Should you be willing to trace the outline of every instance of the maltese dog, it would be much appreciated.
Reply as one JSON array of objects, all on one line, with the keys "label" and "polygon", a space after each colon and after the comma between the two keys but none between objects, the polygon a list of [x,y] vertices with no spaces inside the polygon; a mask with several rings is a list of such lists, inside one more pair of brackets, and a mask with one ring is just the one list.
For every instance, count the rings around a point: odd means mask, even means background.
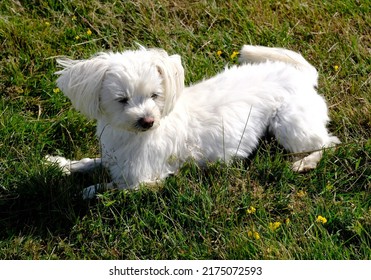
[{"label": "maltese dog", "polygon": [[244,158],[249,156],[257,146],[260,138],[269,131],[288,152],[310,154],[293,163],[293,170],[300,172],[315,168],[322,155],[322,149],[339,143],[338,138],[329,134],[326,125],[329,120],[327,107],[324,100],[316,91],[318,75],[316,69],[311,65],[298,53],[285,49],[246,45],[241,49],[239,61],[241,65],[227,68],[219,75],[184,88],[184,72],[179,55],[169,55],[162,49],[147,49],[140,46],[138,50],[131,50],[120,53],[100,53],[87,60],[62,59],[57,62],[64,68],[58,73],[57,85],[71,101],[73,106],[88,118],[97,120],[97,136],[101,143],[102,158],[96,159],[85,158],[79,161],[71,161],[62,157],[47,156],[48,161],[56,163],[67,173],[87,171],[101,164],[110,170],[112,182],[104,185],[100,184],[83,189],[83,198],[92,198],[99,188],[137,188],[140,183],[154,183],[176,172],[185,161],[192,159],[200,165],[219,160],[229,162],[234,158]]}]

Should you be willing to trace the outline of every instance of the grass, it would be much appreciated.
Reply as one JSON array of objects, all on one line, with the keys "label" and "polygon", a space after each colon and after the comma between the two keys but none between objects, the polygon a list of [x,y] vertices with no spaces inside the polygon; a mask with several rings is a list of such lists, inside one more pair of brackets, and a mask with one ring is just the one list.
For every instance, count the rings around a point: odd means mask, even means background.
[{"label": "grass", "polygon": [[[371,174],[370,169],[371,139],[370,51],[371,45],[371,8],[367,1],[269,1],[128,1],[2,0],[0,6],[0,259],[371,259]],[[320,72],[320,92],[329,104],[331,119],[330,128],[344,143],[335,150],[327,151],[317,169],[305,174],[295,174],[290,169],[291,157],[273,141],[265,138],[254,155],[246,160],[239,160],[228,166],[217,162],[201,170],[192,162],[186,164],[177,175],[169,178],[156,188],[145,186],[138,191],[114,191],[102,193],[97,199],[87,202],[81,199],[80,190],[94,182],[109,180],[103,170],[90,175],[64,176],[56,168],[41,164],[46,154],[59,154],[71,158],[98,155],[99,147],[94,135],[95,123],[87,120],[72,108],[68,100],[56,89],[54,73],[56,69],[55,56],[66,55],[75,58],[87,58],[98,51],[107,50],[119,51],[135,47],[135,42],[181,54],[186,71],[186,82],[190,83],[211,76],[237,60],[230,55],[246,43],[289,48],[301,52]],[[317,222],[318,215],[327,218],[327,223]]]}]

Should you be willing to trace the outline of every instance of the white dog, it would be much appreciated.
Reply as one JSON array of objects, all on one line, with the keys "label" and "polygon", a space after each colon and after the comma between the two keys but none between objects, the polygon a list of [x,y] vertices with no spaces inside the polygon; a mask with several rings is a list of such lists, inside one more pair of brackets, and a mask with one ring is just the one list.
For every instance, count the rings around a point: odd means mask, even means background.
[{"label": "white dog", "polygon": [[[329,119],[325,101],[316,91],[318,75],[316,69],[299,54],[289,50],[256,46],[244,46],[240,53],[241,66],[234,66],[211,78],[184,89],[184,72],[179,55],[168,55],[165,51],[158,49],[146,49],[142,46],[137,50],[118,53],[100,53],[88,60],[75,60],[64,59],[57,62],[65,68],[58,73],[57,85],[71,101],[74,107],[89,118],[97,120],[97,136],[101,142],[102,159],[83,159],[79,161],[70,161],[62,157],[48,157],[49,161],[56,162],[67,172],[86,171],[101,163],[111,171],[112,183],[106,184],[105,188],[136,188],[141,183],[156,182],[177,171],[184,162],[191,158],[201,165],[210,161],[222,160],[227,162],[236,157],[248,157],[257,146],[260,138],[267,132],[272,133],[283,147],[293,153],[312,152],[307,156],[294,163],[293,170],[300,171],[315,168],[322,155],[322,148],[330,147],[339,142],[338,138],[330,135],[325,127]],[[92,198],[101,185],[96,185],[85,189],[82,195],[86,198]]]}]

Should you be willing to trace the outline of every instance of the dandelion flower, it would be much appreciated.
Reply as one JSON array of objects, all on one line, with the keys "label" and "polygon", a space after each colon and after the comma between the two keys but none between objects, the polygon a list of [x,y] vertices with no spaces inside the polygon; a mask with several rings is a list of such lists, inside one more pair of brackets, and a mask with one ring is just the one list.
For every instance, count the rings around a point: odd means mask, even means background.
[{"label": "dandelion flower", "polygon": [[316,222],[324,224],[327,223],[327,219],[324,217],[320,215],[319,215],[316,220]]},{"label": "dandelion flower", "polygon": [[258,232],[254,231],[248,231],[248,237],[250,238],[254,238],[255,240],[259,240],[260,238],[260,236]]},{"label": "dandelion flower", "polygon": [[86,33],[88,36],[92,35],[92,32],[89,28]]},{"label": "dandelion flower", "polygon": [[339,66],[338,65],[334,65],[334,70],[337,71],[339,70]]},{"label": "dandelion flower", "polygon": [[78,18],[74,15],[73,17],[72,15],[72,21],[76,21],[77,19]]},{"label": "dandelion flower", "polygon": [[80,38],[80,36],[78,34],[76,37],[75,35],[75,40],[79,40]]},{"label": "dandelion flower", "polygon": [[58,88],[54,88],[53,91],[55,93],[59,93],[60,91],[61,90],[57,87]]},{"label": "dandelion flower", "polygon": [[254,231],[253,234],[254,239],[259,240],[260,238],[260,236],[258,232]]},{"label": "dandelion flower", "polygon": [[254,214],[256,212],[256,208],[252,206],[250,206],[249,209],[246,210],[247,214]]},{"label": "dandelion flower", "polygon": [[222,54],[222,51],[220,50],[219,50],[215,53],[219,56],[223,55]]},{"label": "dandelion flower", "polygon": [[281,226],[281,222],[273,222],[275,223],[270,222],[269,225],[270,230],[274,231],[280,227]]},{"label": "dandelion flower", "polygon": [[232,59],[234,59],[239,53],[240,52],[234,51],[230,57]]}]

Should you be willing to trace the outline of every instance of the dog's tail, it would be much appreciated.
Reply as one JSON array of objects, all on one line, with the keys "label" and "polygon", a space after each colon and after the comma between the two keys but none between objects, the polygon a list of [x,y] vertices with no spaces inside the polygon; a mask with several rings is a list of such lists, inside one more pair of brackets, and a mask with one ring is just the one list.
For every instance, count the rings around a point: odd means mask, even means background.
[{"label": "dog's tail", "polygon": [[275,62],[277,61],[286,63],[293,66],[298,69],[309,74],[313,77],[314,84],[317,85],[318,74],[316,69],[300,54],[293,51],[281,48],[275,48],[260,46],[244,45],[240,52],[239,61],[241,64],[245,63],[254,64],[263,63],[269,61]]}]

